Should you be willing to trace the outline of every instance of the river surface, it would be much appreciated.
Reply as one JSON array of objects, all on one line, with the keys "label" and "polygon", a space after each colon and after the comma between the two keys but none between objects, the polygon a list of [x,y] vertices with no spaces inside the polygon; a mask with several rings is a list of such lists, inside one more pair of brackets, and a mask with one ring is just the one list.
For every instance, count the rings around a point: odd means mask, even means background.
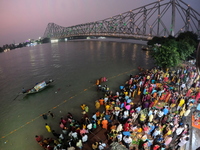
[{"label": "river surface", "polygon": [[[118,90],[120,85],[123,85],[128,78],[130,74],[134,74],[138,73],[138,66],[145,68],[153,67],[153,62],[150,57],[149,52],[141,50],[141,44],[136,44],[132,42],[98,41],[76,40],[78,41],[72,41],[56,43],[51,43],[17,49],[4,53],[0,53],[0,119],[0,150],[43,150],[34,139],[35,135],[42,135],[45,137],[52,137],[52,134],[47,132],[45,128],[45,123],[47,123],[58,132],[61,132],[59,125],[60,118],[66,116],[67,112],[71,112],[75,118],[79,119],[81,115],[81,110],[80,105],[85,102],[89,107],[92,113],[94,106],[94,101],[102,96],[102,93],[97,93],[95,85],[96,79],[106,76],[109,80],[106,83],[112,91]],[[53,79],[55,80],[52,85],[43,91],[29,96],[19,95],[18,94],[24,86],[25,90],[32,87],[39,81]],[[46,122],[41,116],[42,114],[48,112],[49,110],[54,113],[55,119],[49,118]]]}]

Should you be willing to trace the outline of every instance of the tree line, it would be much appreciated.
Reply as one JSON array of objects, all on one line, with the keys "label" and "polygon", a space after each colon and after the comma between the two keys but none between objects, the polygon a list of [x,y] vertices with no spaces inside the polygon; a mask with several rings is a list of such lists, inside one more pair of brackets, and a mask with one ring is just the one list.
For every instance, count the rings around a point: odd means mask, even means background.
[{"label": "tree line", "polygon": [[[11,44],[6,44],[2,46],[4,47],[0,47],[0,52],[4,52],[4,50],[9,49],[9,50],[13,50],[17,48],[20,48],[25,47],[32,42],[24,42],[22,43],[17,44],[19,45]],[[35,42],[38,44],[49,43],[50,42],[50,38],[43,38],[45,39],[36,40]]]},{"label": "tree line", "polygon": [[151,48],[151,56],[152,56],[154,60],[156,65],[161,67],[165,69],[166,68],[175,67],[182,63],[183,61],[196,58],[196,52],[198,45],[199,41],[198,40],[198,35],[192,32],[188,31],[186,32],[181,33],[176,37],[171,36],[164,38],[166,37],[153,37],[153,39],[148,41],[148,43],[147,43]]}]

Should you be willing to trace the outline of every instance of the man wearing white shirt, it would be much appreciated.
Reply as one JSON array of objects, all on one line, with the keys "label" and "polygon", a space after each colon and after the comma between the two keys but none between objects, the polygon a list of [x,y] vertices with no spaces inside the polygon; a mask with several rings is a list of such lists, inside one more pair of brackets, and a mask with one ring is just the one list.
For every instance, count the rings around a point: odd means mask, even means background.
[{"label": "man wearing white shirt", "polygon": [[181,126],[179,126],[175,131],[175,135],[174,133],[173,139],[176,139],[177,137],[177,136],[181,135],[182,131],[183,133],[184,127],[182,124]]},{"label": "man wearing white shirt", "polygon": [[129,146],[132,142],[132,138],[129,136],[124,136],[123,138],[123,142],[127,149],[129,149]]},{"label": "man wearing white shirt", "polygon": [[118,118],[120,111],[119,110],[115,110],[114,112],[115,118],[115,120],[118,120]]},{"label": "man wearing white shirt", "polygon": [[120,132],[118,132],[117,137],[118,142],[121,142],[122,140],[122,133]]},{"label": "man wearing white shirt", "polygon": [[162,118],[164,114],[164,113],[161,109],[159,112],[158,110],[157,116],[157,120],[158,118],[160,122]]}]

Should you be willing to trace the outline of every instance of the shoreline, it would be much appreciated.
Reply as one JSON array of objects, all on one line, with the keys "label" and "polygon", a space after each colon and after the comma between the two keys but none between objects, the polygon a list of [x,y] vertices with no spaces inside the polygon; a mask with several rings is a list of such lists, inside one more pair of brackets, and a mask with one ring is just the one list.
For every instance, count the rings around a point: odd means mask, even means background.
[{"label": "shoreline", "polygon": [[122,39],[118,38],[106,38],[104,39],[78,39],[68,40],[71,41],[98,41],[111,42],[115,42],[130,43],[139,44],[143,45],[147,45],[147,43],[148,41],[141,40],[129,39],[124,39],[120,38]]}]

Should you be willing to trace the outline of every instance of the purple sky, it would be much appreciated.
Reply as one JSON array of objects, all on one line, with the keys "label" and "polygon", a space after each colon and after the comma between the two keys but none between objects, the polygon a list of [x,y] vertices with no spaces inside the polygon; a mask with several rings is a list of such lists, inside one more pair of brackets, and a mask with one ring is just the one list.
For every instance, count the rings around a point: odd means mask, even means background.
[{"label": "purple sky", "polygon": [[[0,18],[1,22],[0,27],[0,48],[5,44],[10,44],[14,42],[16,43],[23,42],[29,38],[33,39],[37,39],[43,35],[48,23],[53,22],[59,25],[67,27],[70,26],[89,22],[101,20],[114,16],[119,14],[133,9],[156,1],[157,0],[0,0]],[[193,8],[200,13],[200,0],[182,0],[189,4]]]}]

